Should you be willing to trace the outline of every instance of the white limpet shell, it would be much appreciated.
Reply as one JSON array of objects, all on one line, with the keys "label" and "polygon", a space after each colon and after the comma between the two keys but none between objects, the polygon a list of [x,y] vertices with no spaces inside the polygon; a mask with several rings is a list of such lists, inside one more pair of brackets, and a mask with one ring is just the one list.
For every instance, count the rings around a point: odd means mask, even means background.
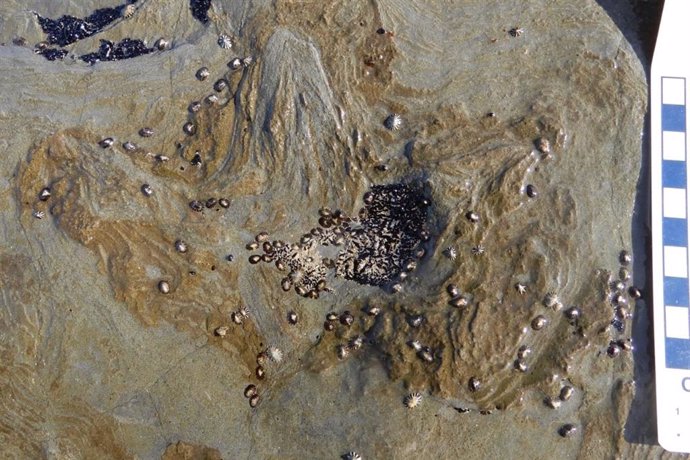
[{"label": "white limpet shell", "polygon": [[423,398],[421,394],[417,392],[413,392],[415,393],[411,393],[405,397],[404,402],[405,406],[410,409],[414,408],[421,404]]}]

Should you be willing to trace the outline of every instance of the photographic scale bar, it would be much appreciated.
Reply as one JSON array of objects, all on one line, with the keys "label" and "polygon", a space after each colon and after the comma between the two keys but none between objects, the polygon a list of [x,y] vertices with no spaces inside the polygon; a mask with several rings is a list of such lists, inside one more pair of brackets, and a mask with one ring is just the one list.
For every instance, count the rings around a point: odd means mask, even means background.
[{"label": "photographic scale bar", "polygon": [[663,449],[674,452],[690,453],[690,302],[688,234],[689,197],[688,170],[688,83],[690,79],[690,41],[686,30],[690,15],[690,2],[683,0],[666,0],[664,7],[651,70],[650,91],[651,133],[652,252],[655,370],[658,440]]}]

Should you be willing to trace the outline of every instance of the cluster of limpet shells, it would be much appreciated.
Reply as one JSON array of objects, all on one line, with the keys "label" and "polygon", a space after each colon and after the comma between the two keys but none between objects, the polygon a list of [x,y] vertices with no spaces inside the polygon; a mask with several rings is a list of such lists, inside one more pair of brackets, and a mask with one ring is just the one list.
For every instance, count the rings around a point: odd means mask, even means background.
[{"label": "cluster of limpet shells", "polygon": [[[334,335],[340,340],[346,340],[335,347],[336,353],[339,360],[343,360],[349,357],[351,352],[356,352],[362,349],[365,344],[365,336],[356,333],[352,334],[349,330],[356,323],[356,318],[350,310],[345,310],[339,315],[333,311],[326,314],[326,319],[323,325],[325,332],[334,332],[339,322],[341,326],[341,330]],[[376,308],[370,308],[364,312],[370,317],[376,316],[380,311]]]},{"label": "cluster of limpet shells", "polygon": [[299,243],[288,243],[281,240],[269,242],[267,232],[261,232],[255,236],[255,241],[247,244],[246,248],[250,250],[263,249],[263,255],[254,254],[249,257],[249,263],[254,264],[261,262],[269,263],[274,262],[277,269],[281,271],[289,271],[287,276],[282,279],[281,284],[282,289],[287,292],[294,287],[295,292],[304,297],[315,299],[319,297],[319,293],[330,290],[326,284],[327,266],[331,264],[327,258],[323,258],[315,248],[317,240],[312,238],[311,234],[303,236]]},{"label": "cluster of limpet shells", "polygon": [[[187,136],[193,136],[197,134],[197,125],[194,115],[202,109],[201,101],[192,101],[188,108],[188,120],[182,126],[183,133]],[[229,208],[229,200],[225,198],[218,199],[211,197],[201,201],[196,199],[189,202],[189,207],[196,212],[202,212],[205,208],[212,209],[218,204],[223,208]],[[228,64],[232,72],[241,67],[247,67],[253,63],[254,59],[250,56],[242,58],[233,58]],[[137,151],[146,150],[132,141],[124,141],[121,146],[125,151],[133,153]],[[147,125],[138,130],[138,135],[144,139],[152,138],[155,134],[155,130]],[[201,151],[196,150],[189,162],[192,166],[201,167],[203,161]],[[115,146],[115,139],[111,137],[105,137],[98,141],[100,148],[107,149]],[[207,67],[202,67],[196,71],[196,78],[202,82],[212,74]],[[171,157],[161,154],[155,155],[147,150],[146,157],[155,157],[155,160],[161,163],[169,161]],[[228,88],[228,81],[222,78],[214,84],[214,89],[218,92]],[[153,189],[147,184],[142,184],[141,191],[146,196],[153,195]],[[211,105],[220,99],[214,93],[205,99]],[[229,38],[225,36],[221,36],[218,40]],[[166,294],[169,290],[161,289]],[[241,63],[236,66],[235,61]]]},{"label": "cluster of limpet shells", "polygon": [[630,308],[630,303],[641,298],[642,294],[638,288],[630,284],[631,278],[631,274],[628,268],[632,261],[632,255],[627,251],[623,250],[619,255],[620,268],[618,274],[618,279],[611,279],[609,298],[613,308],[614,316],[611,322],[612,327],[619,333],[624,333],[626,320],[631,318],[632,314]]},{"label": "cluster of limpet shells", "polygon": [[[283,354],[282,350],[274,346],[271,346],[256,354],[256,361],[257,365],[254,374],[257,380],[261,381],[266,378],[266,369],[265,367],[267,363],[273,363],[278,364],[282,362],[283,358]],[[256,408],[260,401],[259,389],[256,384],[251,383],[246,386],[244,391],[244,395],[249,401],[250,408]]]},{"label": "cluster of limpet shells", "polygon": [[[321,293],[330,291],[326,281],[329,271],[335,271],[334,276],[356,281],[360,284],[388,287],[395,293],[402,289],[401,282],[416,268],[417,262],[426,253],[421,244],[429,239],[429,232],[426,226],[428,208],[431,204],[419,188],[404,184],[376,185],[363,196],[364,205],[355,216],[349,216],[341,210],[320,209],[318,225],[302,236],[298,242],[290,243],[279,240],[270,242],[267,233],[263,232],[257,235],[254,242],[247,244],[247,250],[261,249],[264,254],[254,254],[249,257],[249,263],[256,264],[260,262],[274,263],[277,269],[288,273],[281,281],[281,287],[286,292],[292,289],[301,296],[316,299]],[[336,259],[328,257],[324,254],[329,246],[338,247]]]}]

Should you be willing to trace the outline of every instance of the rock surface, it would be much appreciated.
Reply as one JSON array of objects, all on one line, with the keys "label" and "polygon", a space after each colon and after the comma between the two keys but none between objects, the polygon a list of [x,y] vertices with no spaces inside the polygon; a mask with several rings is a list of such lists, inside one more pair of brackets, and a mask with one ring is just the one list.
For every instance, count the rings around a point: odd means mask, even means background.
[{"label": "rock surface", "polygon": [[[367,458],[493,458],[502,457],[565,458],[641,457],[660,452],[660,448],[626,441],[624,429],[635,390],[632,352],[606,356],[612,344],[623,349],[631,335],[633,299],[617,299],[620,250],[632,248],[632,215],[642,152],[640,136],[646,109],[646,83],[642,63],[620,30],[598,3],[529,1],[517,7],[501,2],[350,2],[320,3],[212,1],[207,23],[196,19],[188,1],[141,0],[102,31],[68,46],[65,58],[48,61],[30,46],[46,39],[35,16],[87,18],[95,9],[118,6],[94,0],[64,7],[48,1],[9,2],[0,4],[0,145],[0,229],[3,242],[0,265],[1,442],[10,458],[337,458],[352,450]],[[134,58],[86,65],[78,56],[99,50],[100,40],[139,39],[151,44],[162,36],[171,44]],[[423,402],[411,410],[402,405],[406,394],[421,391]],[[396,190],[372,209],[369,191]],[[219,33],[232,36],[232,49],[218,47]],[[578,429],[566,439],[558,433],[569,422]],[[557,400],[564,386],[576,388],[569,400]],[[195,75],[205,65],[211,73],[203,82]],[[372,225],[366,212],[380,220],[394,225]],[[289,310],[299,315],[296,325],[286,320]],[[153,128],[151,137],[138,134],[143,126]],[[220,78],[228,88],[213,89]]]}]

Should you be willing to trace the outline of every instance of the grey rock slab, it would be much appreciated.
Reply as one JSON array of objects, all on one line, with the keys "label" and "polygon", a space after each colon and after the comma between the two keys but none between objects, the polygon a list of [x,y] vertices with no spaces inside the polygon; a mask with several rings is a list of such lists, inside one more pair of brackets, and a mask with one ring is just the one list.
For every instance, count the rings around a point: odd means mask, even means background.
[{"label": "grey rock slab", "polygon": [[[462,267],[477,276],[463,251],[456,266],[432,252],[397,297],[341,280],[332,282],[336,292],[313,301],[280,292],[280,276],[273,269],[249,267],[243,246],[260,228],[294,242],[315,223],[315,211],[324,205],[356,211],[368,186],[412,176],[428,179],[434,192],[439,243],[456,244],[459,237],[447,223],[459,223],[458,209],[504,185],[512,192],[485,220],[500,219],[507,254],[522,243],[542,256],[540,264],[490,265],[486,271],[501,280],[538,273],[541,284],[555,283],[571,298],[585,298],[597,268],[617,272],[617,251],[631,247],[631,217],[642,152],[640,136],[647,104],[644,69],[624,35],[596,2],[464,2],[457,4],[385,0],[374,5],[292,5],[263,2],[213,2],[211,24],[202,27],[189,13],[187,1],[140,1],[135,15],[68,49],[75,54],[94,51],[100,38],[171,39],[171,49],[128,60],[87,65],[70,57],[52,63],[33,53],[32,46],[43,38],[28,8],[55,17],[65,13],[81,16],[110,3],[85,2],[67,7],[48,2],[2,2],[0,10],[0,174],[0,348],[3,358],[0,436],[4,451],[15,457],[159,458],[166,447],[179,441],[218,449],[226,458],[336,458],[352,449],[367,458],[491,458],[495,457],[568,458],[659,453],[659,448],[627,444],[622,429],[633,394],[631,357],[610,363],[596,335],[567,365],[579,393],[562,412],[543,407],[546,375],[525,382],[497,363],[503,347],[484,349],[468,334],[452,338],[458,363],[489,361],[497,377],[488,376],[487,395],[512,394],[508,407],[482,416],[477,402],[458,390],[471,375],[448,375],[419,367],[404,343],[409,339],[397,303],[425,306],[434,329],[427,337],[453,336],[456,324],[436,289]],[[58,156],[58,139],[81,155],[66,176],[79,179],[84,227],[117,238],[125,221],[188,234],[192,264],[212,289],[195,301],[131,301],[111,274],[140,268],[151,278],[163,276],[168,247],[151,237],[152,257],[139,263],[137,247],[126,248],[115,258],[105,240],[97,245],[71,237],[60,209],[40,220],[28,218],[20,184],[48,135]],[[210,133],[207,146],[220,158],[212,175],[178,180],[126,156],[119,145],[129,139],[151,153],[163,153],[179,161],[188,104],[213,93],[212,83],[228,72],[227,61],[250,54],[255,58],[233,100],[198,125]],[[338,362],[335,347],[350,338],[347,331],[323,336],[324,313],[351,308],[356,314],[368,299],[390,307],[391,317],[367,333],[380,340]],[[550,365],[549,341],[509,319],[493,323],[483,311],[476,335],[535,342],[535,357]],[[236,200],[231,213],[190,223],[184,199],[194,190],[228,191]],[[225,344],[212,334],[215,308],[225,317],[241,304],[249,306],[250,316]],[[268,379],[257,383],[252,362],[260,342],[283,349],[284,363],[267,365]],[[236,255],[225,275],[202,272],[206,253]],[[554,153],[550,164],[539,162],[531,142],[540,131],[551,133]],[[519,184],[534,181],[553,206],[528,205]],[[71,128],[117,140],[113,149],[87,147]],[[250,381],[259,387],[260,404],[253,410],[241,393]],[[132,198],[144,181],[156,191],[146,206]],[[498,304],[514,295],[511,280],[487,298]],[[403,399],[411,390],[424,393],[421,407],[405,409]],[[385,130],[383,119],[398,111],[404,121],[399,131]],[[564,422],[578,425],[576,436],[563,440],[556,431]],[[215,44],[219,32],[235,36],[229,53]],[[137,228],[117,241],[129,242],[154,235]],[[296,328],[284,321],[289,308],[300,312]],[[204,83],[194,78],[201,65],[213,73]],[[151,125],[157,134],[143,140],[136,131]],[[375,172],[374,166],[385,159],[391,166],[387,173]],[[14,36],[25,36],[28,46],[11,45]],[[518,37],[508,34],[514,26],[525,30]],[[497,126],[484,118],[494,111]],[[377,36],[379,26],[393,35]]]}]

